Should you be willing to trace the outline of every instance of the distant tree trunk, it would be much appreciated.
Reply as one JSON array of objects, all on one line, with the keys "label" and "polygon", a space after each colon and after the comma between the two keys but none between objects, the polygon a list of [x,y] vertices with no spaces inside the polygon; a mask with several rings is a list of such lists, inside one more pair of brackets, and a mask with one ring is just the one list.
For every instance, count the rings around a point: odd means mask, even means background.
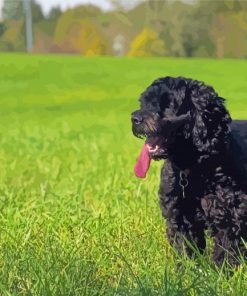
[{"label": "distant tree trunk", "polygon": [[31,53],[33,48],[33,40],[32,23],[32,18],[31,1],[29,0],[23,0],[23,4],[26,18],[26,40],[27,52]]},{"label": "distant tree trunk", "polygon": [[215,54],[218,59],[224,58],[225,56],[225,41],[226,29],[226,25],[225,16],[222,14],[215,16],[215,18],[213,24],[213,28],[211,34],[212,37],[215,44]]}]

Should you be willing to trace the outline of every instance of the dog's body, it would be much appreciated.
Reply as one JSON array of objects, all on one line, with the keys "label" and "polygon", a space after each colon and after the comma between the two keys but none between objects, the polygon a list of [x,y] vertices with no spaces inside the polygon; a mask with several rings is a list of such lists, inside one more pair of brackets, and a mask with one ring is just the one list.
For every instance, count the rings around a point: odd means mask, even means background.
[{"label": "dog's body", "polygon": [[213,255],[214,260],[219,264],[227,257],[230,263],[237,264],[240,252],[243,255],[247,254],[243,241],[247,239],[247,121],[232,121],[224,105],[224,100],[217,95],[213,89],[200,82],[180,77],[176,78],[166,77],[155,81],[141,96],[141,109],[132,114],[133,128],[134,134],[138,136],[146,135],[147,139],[145,144],[148,148],[148,157],[155,159],[167,159],[162,169],[159,193],[162,213],[167,222],[167,235],[170,243],[181,251],[184,247],[190,256],[193,252],[187,242],[196,245],[201,252],[206,248],[205,230],[209,229],[211,234],[214,238],[215,243]]},{"label": "dog's body", "polygon": [[[229,147],[225,154],[219,155],[209,158],[202,163],[191,167],[187,177],[188,185],[184,190],[185,192],[183,197],[183,188],[179,185],[181,169],[179,167],[179,162],[176,164],[168,158],[162,169],[160,187],[159,193],[162,212],[167,221],[168,230],[167,233],[170,242],[179,249],[184,246],[183,240],[194,241],[200,250],[204,250],[206,245],[204,233],[205,229],[210,229],[212,235],[215,239],[215,244],[213,257],[216,262],[220,263],[223,261],[226,252],[233,252],[232,257],[228,257],[230,262],[235,262],[238,247],[244,255],[245,248],[242,242],[241,238],[247,240],[247,135],[247,121],[241,122],[232,122],[232,131],[229,135]],[[187,160],[190,156],[191,151],[188,150],[188,154],[180,152],[178,158],[182,155]],[[187,252],[191,253],[191,248],[187,248]]]}]

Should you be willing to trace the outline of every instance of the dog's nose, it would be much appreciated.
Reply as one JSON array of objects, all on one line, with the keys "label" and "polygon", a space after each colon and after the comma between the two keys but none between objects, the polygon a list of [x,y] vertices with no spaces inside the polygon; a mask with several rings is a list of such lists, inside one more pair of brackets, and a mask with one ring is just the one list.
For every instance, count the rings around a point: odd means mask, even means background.
[{"label": "dog's nose", "polygon": [[131,118],[133,123],[138,124],[142,123],[143,119],[143,117],[141,115],[134,112],[133,114],[132,112],[132,117]]}]

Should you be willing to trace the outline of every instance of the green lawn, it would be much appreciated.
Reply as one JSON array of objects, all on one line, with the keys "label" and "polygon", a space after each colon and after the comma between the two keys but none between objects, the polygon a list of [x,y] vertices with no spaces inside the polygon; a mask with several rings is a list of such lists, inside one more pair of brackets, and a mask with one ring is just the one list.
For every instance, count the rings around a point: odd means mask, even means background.
[{"label": "green lawn", "polygon": [[247,268],[245,264],[233,273],[228,274],[218,270],[210,260],[210,252],[194,261],[178,257],[164,238],[164,222],[161,217],[157,195],[161,162],[153,163],[147,179],[143,181],[134,177],[133,170],[142,142],[131,135],[130,112],[138,108],[138,96],[155,78],[166,75],[191,77],[213,85],[220,95],[227,98],[227,104],[234,118],[247,118],[247,61],[236,60],[172,59],[85,58],[77,56],[33,56],[0,54],[0,61],[0,246],[0,295],[183,295],[247,295]]}]

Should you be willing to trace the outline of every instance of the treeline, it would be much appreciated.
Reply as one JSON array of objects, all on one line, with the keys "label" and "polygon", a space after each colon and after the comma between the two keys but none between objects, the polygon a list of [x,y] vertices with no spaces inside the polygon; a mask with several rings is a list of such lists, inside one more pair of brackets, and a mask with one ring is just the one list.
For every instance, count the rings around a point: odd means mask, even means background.
[{"label": "treeline", "polygon": [[[167,0],[162,1],[156,0],[143,2],[130,10],[125,10],[119,6],[113,11],[104,12],[94,5],[82,5],[64,12],[57,7],[52,9],[48,15],[44,15],[39,4],[32,0],[33,37],[34,35],[33,51],[41,53],[73,53],[87,56],[94,55],[117,55],[140,56],[212,57],[223,58],[247,58],[247,1],[232,0],[206,1],[195,1],[191,3]],[[25,51],[25,21],[22,2],[5,0],[2,13],[4,19],[0,24],[0,51]]]}]

